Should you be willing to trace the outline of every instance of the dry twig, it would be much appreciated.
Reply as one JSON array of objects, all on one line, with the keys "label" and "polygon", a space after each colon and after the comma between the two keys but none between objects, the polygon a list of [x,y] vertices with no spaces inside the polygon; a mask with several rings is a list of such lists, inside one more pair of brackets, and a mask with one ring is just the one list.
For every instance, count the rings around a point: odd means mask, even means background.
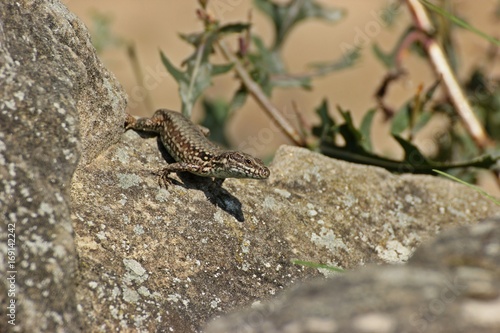
[{"label": "dry twig", "polygon": [[219,41],[217,45],[224,57],[230,62],[234,64],[234,68],[237,74],[248,91],[255,99],[258,103],[268,114],[271,118],[296,145],[301,146],[305,146],[306,142],[304,138],[288,121],[272,103],[265,94],[257,83],[252,79],[247,71],[236,56],[228,49],[223,41]]},{"label": "dry twig", "polygon": [[[425,48],[435,72],[439,79],[441,78],[450,99],[467,130],[480,149],[484,149],[492,144],[491,140],[488,136],[482,125],[476,117],[471,107],[455,77],[447,60],[442,49],[435,39],[427,37],[423,44]],[[405,0],[411,13],[415,26],[429,37],[435,31],[423,5],[417,0]]]}]

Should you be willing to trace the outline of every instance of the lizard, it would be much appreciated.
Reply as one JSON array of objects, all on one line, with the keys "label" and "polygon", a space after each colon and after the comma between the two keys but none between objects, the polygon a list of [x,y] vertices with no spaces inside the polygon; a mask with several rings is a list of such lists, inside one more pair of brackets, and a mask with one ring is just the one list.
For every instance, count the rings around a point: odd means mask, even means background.
[{"label": "lizard", "polygon": [[267,179],[271,173],[261,160],[243,152],[223,149],[207,139],[208,132],[204,133],[200,128],[179,112],[165,109],[158,109],[151,118],[136,118],[129,114],[126,115],[125,124],[125,131],[130,129],[158,134],[163,145],[175,161],[156,173],[159,177],[159,184],[167,187],[171,181],[168,174],[176,172],[186,172],[205,177],[213,177],[216,184],[221,186],[226,178],[238,178]]}]

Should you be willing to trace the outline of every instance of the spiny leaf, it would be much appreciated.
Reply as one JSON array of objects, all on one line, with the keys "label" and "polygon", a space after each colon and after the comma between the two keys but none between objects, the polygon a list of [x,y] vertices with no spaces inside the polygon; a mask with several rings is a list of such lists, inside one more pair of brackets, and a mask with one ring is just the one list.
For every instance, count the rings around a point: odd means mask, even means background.
[{"label": "spiny leaf", "polygon": [[[328,156],[356,163],[382,167],[388,170],[398,172],[408,172],[418,174],[433,174],[433,169],[444,170],[459,168],[474,167],[487,169],[495,167],[496,163],[500,160],[500,156],[485,155],[478,158],[467,161],[455,163],[441,163],[430,161],[421,153],[419,149],[410,142],[397,135],[393,135],[405,152],[405,156],[403,160],[399,161],[380,156],[371,152],[365,141],[369,136],[368,128],[371,120],[373,109],[366,115],[362,125],[363,130],[359,130],[355,128],[349,112],[342,110],[339,106],[338,110],[345,122],[336,126],[328,112],[328,107],[325,100],[322,104],[316,111],[322,120],[321,125],[314,127],[312,133],[316,136],[320,138],[320,151],[324,154]],[[340,132],[346,143],[344,146],[337,145],[334,139],[334,135],[336,131]]]},{"label": "spiny leaf", "polygon": [[170,61],[162,51],[160,51],[160,55],[162,62],[166,68],[169,73],[173,76],[177,83],[179,83],[184,80],[186,80],[186,78],[185,74],[177,69]]},{"label": "spiny leaf", "polygon": [[328,104],[326,99],[324,99],[321,104],[317,109],[316,107],[316,112],[320,118],[321,123],[319,125],[312,128],[312,134],[321,139],[319,141],[334,144],[335,138],[335,133],[334,129],[335,123],[334,119],[329,115],[329,111]]},{"label": "spiny leaf", "polygon": [[362,135],[354,126],[351,114],[349,111],[344,111],[340,106],[336,106],[338,110],[345,122],[338,127],[340,133],[344,139],[345,143],[345,147],[351,151],[365,151],[361,143],[362,139]]},{"label": "spiny leaf", "polygon": [[371,130],[372,122],[377,110],[375,108],[370,110],[364,115],[364,116],[360,126],[360,130],[359,130],[362,136],[362,142],[361,140],[362,145],[366,151],[372,151],[371,136]]},{"label": "spiny leaf", "polygon": [[332,72],[341,70],[347,68],[352,67],[361,56],[361,51],[359,48],[355,48],[344,56],[339,60],[332,62],[323,62],[310,64],[309,66],[317,70],[309,76],[311,77],[316,76],[322,76],[328,74]]},{"label": "spiny leaf", "polygon": [[425,166],[430,164],[426,157],[421,153],[417,147],[410,142],[397,135],[393,135],[393,136],[403,149],[405,153],[404,160],[405,161],[412,165],[418,165]]},{"label": "spiny leaf", "polygon": [[400,10],[399,10],[401,6],[397,3],[387,3],[387,6],[385,6],[380,14],[381,19],[389,26],[392,26],[402,11]]},{"label": "spiny leaf", "polygon": [[178,33],[179,37],[186,42],[196,47],[200,44],[204,36],[204,33],[192,33],[188,34]]},{"label": "spiny leaf", "polygon": [[259,37],[253,36],[252,40],[258,52],[249,55],[249,59],[252,63],[255,72],[259,73],[259,77],[264,77],[269,80],[263,81],[257,80],[266,92],[271,91],[275,87],[300,87],[306,89],[312,89],[311,81],[313,77],[324,75],[329,72],[347,67],[350,61],[354,61],[355,55],[353,54],[351,59],[343,59],[337,63],[319,64],[315,64],[317,70],[310,73],[295,75],[288,73],[284,63],[279,52],[275,50],[271,50],[267,48]]},{"label": "spiny leaf", "polygon": [[[224,35],[234,33],[240,33],[246,30],[250,27],[250,24],[235,23],[233,24],[229,24],[218,27],[214,30],[201,32],[191,33],[187,34],[179,33],[179,37],[183,40],[197,48],[201,43],[210,38],[219,38]],[[208,49],[211,51],[211,48]]]},{"label": "spiny leaf", "polygon": [[251,64],[251,69],[249,70],[253,80],[262,88],[266,95],[270,96],[273,88],[270,77],[272,74],[285,72],[284,66],[279,55],[275,54],[269,50],[258,36],[253,36],[252,41],[257,48],[257,52],[248,54],[247,58]]},{"label": "spiny leaf", "polygon": [[295,25],[307,19],[314,18],[325,20],[332,23],[340,20],[344,15],[344,10],[333,8],[328,8],[321,5],[317,2],[312,0],[293,0],[285,4],[281,4],[275,3],[269,0],[254,0],[254,5],[269,17],[273,22],[275,30],[275,40],[273,45],[273,49],[279,49],[283,44],[285,39]]},{"label": "spiny leaf", "polygon": [[182,113],[189,117],[196,101],[201,95],[206,88],[210,86],[212,77],[218,75],[225,73],[232,69],[233,64],[212,65],[209,61],[209,57],[213,52],[213,45],[220,36],[232,33],[239,33],[249,28],[249,24],[236,23],[220,26],[216,24],[205,31],[201,33],[185,34],[180,35],[182,39],[195,47],[195,51],[182,63],[187,67],[184,72],[177,69],[161,51],[161,58],[164,65],[177,82],[179,87],[179,93],[182,103]]},{"label": "spiny leaf", "polygon": [[280,87],[284,88],[299,87],[308,90],[312,89],[311,78],[308,76],[300,77],[302,76],[284,75],[275,75],[271,77],[271,83],[273,87]]},{"label": "spiny leaf", "polygon": [[252,41],[257,48],[257,53],[253,54],[250,58],[254,64],[254,66],[263,66],[263,69],[272,74],[282,74],[286,73],[285,65],[280,57],[279,53],[268,49],[265,45],[261,38],[257,36],[252,36]]},{"label": "spiny leaf", "polygon": [[[413,33],[416,28],[410,27],[401,35],[393,49],[389,52],[385,52],[381,49],[377,43],[373,43],[372,48],[373,53],[382,64],[388,69],[392,69],[396,67],[396,56],[398,52],[406,41],[409,34]],[[417,43],[413,43],[409,49],[415,50],[413,49],[421,50],[419,54],[426,55],[425,51],[422,51],[422,48],[418,49],[415,45]]]},{"label": "spiny leaf", "polygon": [[428,122],[432,119],[433,113],[429,111],[423,111],[419,116],[415,124],[411,130],[412,136],[413,136],[417,133],[424,127],[428,124]]},{"label": "spiny leaf", "polygon": [[210,86],[211,82],[211,76],[212,66],[208,63],[201,63],[194,74],[192,69],[188,69],[189,74],[189,81],[181,81],[179,87],[179,91],[182,102],[182,113],[186,115],[190,115],[196,101],[203,91]]},{"label": "spiny leaf", "polygon": [[433,174],[433,169],[444,170],[448,170],[458,168],[475,167],[485,169],[493,168],[498,160],[500,160],[499,157],[494,158],[490,155],[486,155],[472,160],[456,163],[439,163],[427,161],[429,163],[418,163],[417,158],[411,163],[404,161],[399,161],[387,158],[371,153],[352,152],[344,147],[339,147],[333,144],[322,142],[320,146],[320,151],[327,156],[334,158],[341,159],[346,161],[360,164],[376,166],[384,168],[390,171],[402,173],[404,172],[416,174]]},{"label": "spiny leaf", "polygon": [[212,68],[211,75],[214,76],[220,75],[226,73],[231,70],[234,66],[234,64],[230,63],[231,64],[216,65],[212,65]]},{"label": "spiny leaf", "polygon": [[406,102],[401,108],[394,116],[391,123],[391,134],[394,135],[399,135],[405,130],[409,127],[410,123],[411,111],[411,102]]},{"label": "spiny leaf", "polygon": [[223,25],[217,29],[217,33],[220,34],[236,33],[240,33],[244,31],[249,29],[251,25],[246,23],[233,23],[231,24]]},{"label": "spiny leaf", "polygon": [[385,67],[389,69],[393,68],[395,63],[394,58],[394,54],[392,53],[386,53],[381,49],[377,43],[373,43],[372,48],[372,50],[374,54],[377,58]]}]

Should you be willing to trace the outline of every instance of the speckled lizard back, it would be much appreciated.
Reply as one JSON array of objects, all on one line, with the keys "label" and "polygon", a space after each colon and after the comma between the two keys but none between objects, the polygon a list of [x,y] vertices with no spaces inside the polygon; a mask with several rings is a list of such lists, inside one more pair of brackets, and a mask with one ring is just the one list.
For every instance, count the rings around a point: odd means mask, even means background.
[{"label": "speckled lizard back", "polygon": [[199,163],[205,162],[211,160],[214,156],[223,151],[219,147],[207,139],[198,126],[194,125],[191,121],[184,117],[181,113],[168,110],[162,110],[161,114],[154,116],[161,116],[162,120],[159,126],[164,126],[164,130],[159,132],[161,140],[164,145],[171,156],[178,162]]}]

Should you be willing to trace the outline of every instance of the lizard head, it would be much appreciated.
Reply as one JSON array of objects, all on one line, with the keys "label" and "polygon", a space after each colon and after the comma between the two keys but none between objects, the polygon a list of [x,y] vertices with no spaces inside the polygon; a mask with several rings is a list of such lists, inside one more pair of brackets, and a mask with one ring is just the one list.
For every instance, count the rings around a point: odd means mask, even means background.
[{"label": "lizard head", "polygon": [[236,151],[226,151],[214,157],[214,166],[216,170],[216,177],[223,178],[242,178],[265,179],[269,177],[270,173],[269,169],[264,164],[261,160],[254,157],[248,154]]}]

